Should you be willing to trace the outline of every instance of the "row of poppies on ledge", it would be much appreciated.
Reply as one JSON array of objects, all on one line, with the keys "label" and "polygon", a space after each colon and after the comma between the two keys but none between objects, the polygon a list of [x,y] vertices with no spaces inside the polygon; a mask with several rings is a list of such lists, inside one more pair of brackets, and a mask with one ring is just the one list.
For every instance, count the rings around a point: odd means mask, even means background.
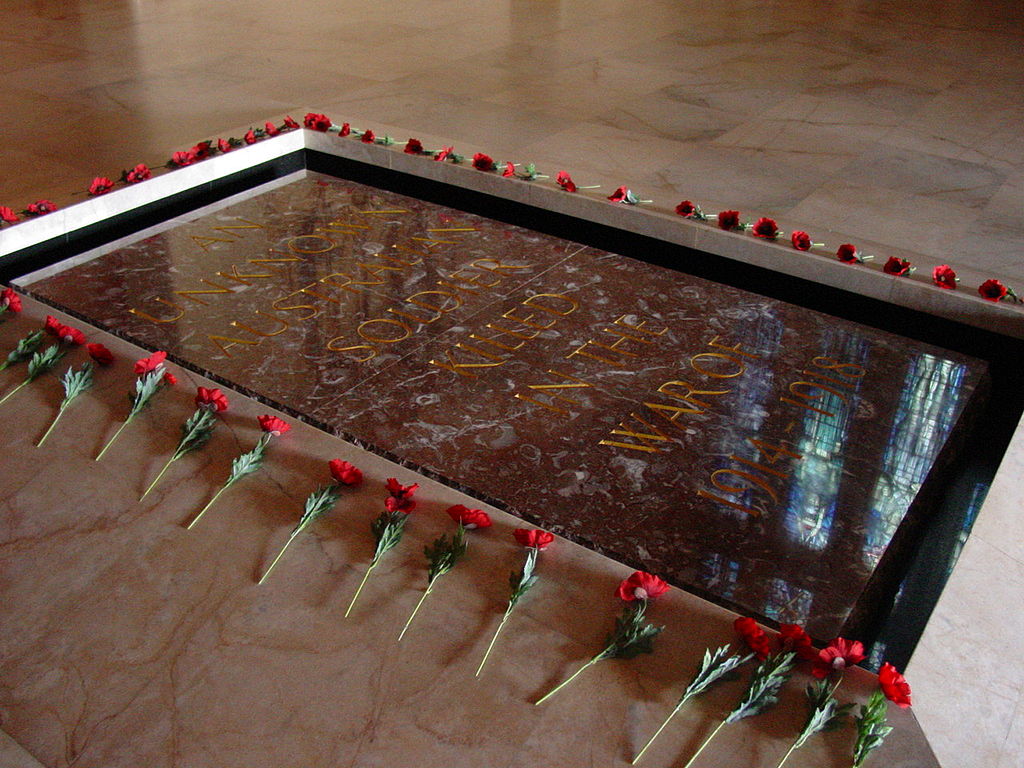
[{"label": "row of poppies on ledge", "polygon": [[[286,116],[281,126],[269,121],[261,128],[250,128],[243,137],[202,141],[187,150],[174,152],[164,167],[181,168],[302,126],[290,116]],[[741,221],[739,211],[727,210],[709,216],[695,203],[685,200],[675,206],[675,212],[685,218],[698,221],[716,221],[719,228],[728,231],[748,231],[754,236],[775,242],[784,235],[772,218],[760,217],[753,223]],[[389,136],[376,136],[372,130],[355,130],[347,123],[337,126],[325,114],[306,113],[303,126],[312,130],[337,133],[341,138],[350,136],[368,144],[392,145],[396,142]],[[503,177],[532,181],[550,177],[538,173],[533,163],[524,166],[508,161],[497,163],[488,154],[476,153],[471,159],[472,166],[480,171],[493,172],[500,170]],[[7,206],[0,205],[0,226],[17,223],[24,216],[36,217],[58,210],[51,200],[41,199],[29,205],[19,213]],[[432,157],[434,161],[464,162],[466,158],[449,145],[439,150],[426,150],[418,139],[409,138],[403,150],[407,154]],[[987,279],[977,288],[980,297],[993,302],[1008,300],[1017,303],[1022,302],[1014,290],[996,279]],[[956,289],[959,279],[950,265],[939,265],[932,270],[932,284],[944,290]],[[123,171],[118,181],[126,186],[152,178],[152,170],[144,163]],[[896,276],[908,276],[916,270],[909,260],[890,256],[882,268],[885,273]],[[843,263],[863,263],[874,258],[862,254],[853,244],[843,243],[834,254]],[[792,246],[801,252],[824,247],[824,243],[814,243],[807,232],[796,230],[789,235]],[[626,186],[619,186],[608,198],[611,202],[632,205],[654,202],[640,199]],[[114,189],[116,182],[108,177],[95,177],[87,189],[90,196],[104,195]],[[578,187],[566,171],[558,171],[554,182],[566,192],[576,192],[580,189],[598,189],[598,186]]]},{"label": "row of poppies on ledge", "polygon": [[[691,756],[684,768],[689,768],[724,726],[764,712],[778,703],[779,694],[800,661],[810,662],[815,682],[806,689],[808,713],[801,731],[778,764],[778,768],[814,734],[841,726],[855,705],[838,703],[835,695],[845,669],[865,659],[862,643],[838,637],[822,650],[815,649],[809,636],[798,625],[782,624],[775,650],[766,632],[751,618],[741,617],[733,624],[743,641],[738,651],[729,644],[706,650],[698,669],[670,713],[632,760],[635,765],[684,705],[756,658],[744,695]],[[668,591],[669,585],[657,576],[639,570],[620,583],[615,594],[625,604],[604,647],[574,673],[534,703],[540,706],[596,663],[611,658],[627,659],[653,651],[654,640],[665,628],[646,622],[648,604]],[[43,327],[22,338],[0,366],[0,370],[28,361],[25,379],[0,398],[0,404],[53,368],[73,348],[86,343],[83,332],[48,315]],[[858,768],[893,729],[887,723],[887,699],[904,708],[911,705],[911,690],[904,677],[888,662],[880,668],[879,688],[859,710],[851,765]],[[397,638],[403,638],[440,577],[451,571],[467,553],[469,532],[493,525],[487,512],[457,504],[446,509],[457,528],[426,547],[427,585]],[[370,525],[377,546],[344,615],[349,617],[373,570],[400,541],[417,502],[414,497],[419,484],[404,485],[395,478],[387,478],[383,512]],[[331,480],[307,495],[302,513],[286,542],[257,581],[262,585],[295,539],[315,521],[333,509],[346,489],[363,483],[363,472],[348,461],[336,459],[327,462]],[[217,388],[199,387],[195,399],[196,410],[182,425],[178,445],[139,500],[146,497],[176,460],[204,446],[211,438],[220,415],[230,407],[227,396]],[[515,607],[537,581],[538,556],[556,540],[551,533],[537,529],[515,529],[512,534],[525,553],[521,569],[510,574],[508,604],[475,672],[479,677]],[[130,423],[160,391],[178,382],[166,368],[166,352],[158,351],[134,362],[135,379],[125,420],[95,458],[100,460]],[[252,449],[234,458],[228,478],[186,526],[190,531],[230,486],[261,468],[270,440],[291,431],[288,422],[270,414],[257,417],[262,434]],[[38,445],[44,442],[72,402],[93,385],[93,366],[111,366],[115,357],[103,344],[86,344],[91,361],[69,368],[61,380],[66,394]],[[22,302],[9,287],[0,293],[0,314],[20,312]],[[42,340],[48,335],[55,341],[44,349]]]}]

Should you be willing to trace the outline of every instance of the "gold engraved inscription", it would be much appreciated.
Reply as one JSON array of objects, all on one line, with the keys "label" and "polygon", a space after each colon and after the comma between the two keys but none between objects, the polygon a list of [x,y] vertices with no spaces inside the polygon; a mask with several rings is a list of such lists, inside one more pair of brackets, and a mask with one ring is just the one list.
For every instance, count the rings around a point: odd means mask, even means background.
[{"label": "gold engraved inscription", "polygon": [[648,429],[650,432],[642,432],[630,427],[624,422],[620,422],[617,429],[610,430],[612,435],[634,438],[639,442],[627,442],[605,439],[600,440],[598,444],[650,453],[658,453],[664,451],[667,447],[658,444],[670,442],[670,438],[656,426],[645,420],[636,413],[630,413],[630,417]]},{"label": "gold engraved inscription", "polygon": [[[585,388],[593,386],[574,376],[550,369],[545,372],[573,383],[545,384],[536,384],[526,385],[528,389],[535,391],[539,395],[544,395],[553,400],[558,400],[570,405],[581,406],[580,402],[560,393],[559,390]],[[533,403],[565,417],[570,417],[570,412],[564,408],[555,405],[550,401],[545,401],[519,393],[515,393],[514,397],[518,399]]]}]

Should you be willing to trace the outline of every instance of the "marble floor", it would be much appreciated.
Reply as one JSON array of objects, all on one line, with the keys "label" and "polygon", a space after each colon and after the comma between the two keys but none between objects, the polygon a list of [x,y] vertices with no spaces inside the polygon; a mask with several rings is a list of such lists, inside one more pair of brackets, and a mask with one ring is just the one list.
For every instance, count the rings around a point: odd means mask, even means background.
[{"label": "marble floor", "polygon": [[[727,207],[777,218],[782,229],[807,229],[817,241],[854,242],[869,253],[907,257],[924,271],[941,262],[954,265],[967,287],[991,276],[1024,289],[1024,5],[1017,0],[971,3],[964,0],[731,2],[509,0],[484,4],[457,0],[353,2],[248,0],[5,0],[0,28],[0,203],[19,210],[40,197],[66,204],[82,199],[90,180],[142,162],[159,167],[173,151],[280,116],[314,110],[403,138],[414,131],[428,147],[453,142],[461,152],[485,151],[497,158],[537,163],[543,172],[567,168],[580,184],[626,185],[664,209],[687,197],[714,211]],[[1017,766],[1024,701],[1024,681],[996,661],[1024,653],[1021,633],[987,642],[995,626],[971,621],[969,614],[979,587],[976,576],[953,590],[954,612],[925,639],[947,664],[954,653],[948,640],[967,629],[984,650],[975,680],[997,684],[977,765]],[[985,563],[999,560],[1008,600],[1023,583],[1020,525],[1010,514],[988,525],[965,551]],[[966,705],[949,693],[923,706],[952,729]],[[949,766],[971,766],[968,736],[948,737]],[[946,677],[935,675],[930,690],[947,692]],[[1007,510],[1016,499],[1007,487]]]},{"label": "marble floor", "polygon": [[784,230],[799,228],[828,243],[853,241],[869,254],[900,255],[923,267],[951,262],[968,286],[992,276],[1024,286],[1020,254],[1024,223],[1024,7],[1019,1],[914,0],[903,2],[736,0],[717,3],[599,0],[509,0],[484,4],[462,0],[429,0],[425,3],[249,0],[203,3],[196,0],[7,0],[0,40],[3,168],[0,203],[17,209],[42,196],[58,202],[84,190],[94,175],[114,176],[135,161],[160,166],[175,149],[286,113],[315,109],[343,120],[454,143],[458,148],[574,172],[575,178],[612,187],[624,184],[667,208],[688,197],[712,211],[728,208],[777,218]]}]

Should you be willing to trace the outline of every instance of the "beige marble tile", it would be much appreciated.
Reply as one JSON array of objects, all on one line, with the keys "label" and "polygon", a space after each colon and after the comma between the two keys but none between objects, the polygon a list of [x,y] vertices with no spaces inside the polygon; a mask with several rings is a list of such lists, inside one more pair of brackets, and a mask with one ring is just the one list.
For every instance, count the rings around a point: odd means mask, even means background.
[{"label": "beige marble tile", "polygon": [[1010,725],[1006,740],[1000,746],[1000,754],[995,768],[1016,768],[1020,763],[1020,757],[1024,752],[1024,699],[1018,699],[1017,707],[1009,721]]},{"label": "beige marble tile", "polygon": [[9,736],[0,730],[0,763],[7,768],[42,768],[42,764],[36,760]]},{"label": "beige marble tile", "polygon": [[[957,566],[936,607],[906,672],[915,692],[915,710],[942,764],[956,765],[957,756],[976,754],[985,761],[978,765],[993,764],[1000,759],[1002,743],[1009,732],[1011,718],[1024,689],[1024,679],[1008,672],[1006,661],[1024,653],[1024,614],[1006,607],[1016,605],[1024,583],[1024,562],[1015,560],[980,536],[971,536],[961,553]],[[971,722],[971,729],[961,727],[963,722]]]}]

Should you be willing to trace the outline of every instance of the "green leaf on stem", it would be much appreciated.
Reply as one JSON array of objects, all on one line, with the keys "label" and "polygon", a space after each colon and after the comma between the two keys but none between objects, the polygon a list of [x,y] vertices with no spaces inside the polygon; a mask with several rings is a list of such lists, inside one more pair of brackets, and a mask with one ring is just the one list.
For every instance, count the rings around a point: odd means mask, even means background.
[{"label": "green leaf on stem", "polygon": [[30,359],[27,369],[27,376],[26,381],[30,382],[49,371],[63,358],[65,352],[60,346],[55,344],[48,347],[41,352],[35,352]]},{"label": "green leaf on stem", "polygon": [[143,409],[148,405],[151,398],[165,386],[164,375],[164,369],[162,364],[152,371],[138,376],[136,380],[134,393],[129,393],[128,397],[130,405],[130,411],[126,421],[130,421]]},{"label": "green leaf on stem", "polygon": [[210,441],[217,422],[215,413],[211,410],[204,408],[197,408],[181,427],[182,434],[172,460],[174,461],[189,453],[202,447]]},{"label": "green leaf on stem", "polygon": [[526,547],[526,554],[523,566],[520,571],[511,573],[509,578],[510,592],[508,610],[512,609],[523,595],[534,585],[538,577],[534,573],[539,550],[535,547]]},{"label": "green leaf on stem", "polygon": [[853,768],[860,768],[872,751],[878,748],[893,729],[887,725],[887,700],[881,690],[876,690],[865,705],[861,706],[859,716],[855,718],[857,725],[857,738],[853,753]]},{"label": "green leaf on stem", "polygon": [[679,700],[679,705],[683,704],[691,698],[702,694],[714,683],[731,675],[740,666],[753,658],[753,654],[742,656],[738,654],[729,654],[731,645],[723,645],[712,653],[710,649],[706,649],[700,668],[683,693]]},{"label": "green leaf on stem", "polygon": [[[742,656],[738,654],[729,655],[731,645],[725,645],[718,648],[712,653],[710,649],[706,649],[700,668],[685,690],[674,708],[632,761],[633,765],[637,764],[646,751],[688,700],[703,693],[715,682],[731,675],[740,665],[753,658],[753,654]],[[690,758],[691,764],[696,755]]]},{"label": "green leaf on stem", "polygon": [[847,716],[854,704],[847,704],[840,706],[833,695],[835,688],[829,684],[827,680],[822,680],[808,686],[806,690],[809,710],[807,719],[799,736],[792,749],[798,749],[804,745],[808,738],[816,733],[835,729],[840,726]]},{"label": "green leaf on stem", "polygon": [[304,528],[320,516],[331,510],[341,497],[341,487],[335,483],[319,487],[307,497],[302,516],[293,530],[294,535],[301,532]]},{"label": "green leaf on stem", "polygon": [[630,659],[643,653],[653,653],[653,639],[664,630],[664,626],[656,626],[645,622],[646,600],[637,600],[626,605],[622,613],[616,620],[615,630],[607,636],[605,649],[596,656],[595,660],[614,658]]},{"label": "green leaf on stem", "polygon": [[62,410],[68,406],[73,400],[92,386],[94,382],[92,364],[89,362],[85,362],[80,370],[76,371],[71,366],[61,378],[61,382],[65,392],[65,396],[60,406]]},{"label": "green leaf on stem", "polygon": [[741,719],[762,713],[778,702],[778,692],[792,674],[794,668],[796,655],[792,652],[780,652],[770,656],[759,664],[755,669],[743,698],[726,719],[725,723],[734,723]]},{"label": "green leaf on stem", "polygon": [[262,436],[253,449],[240,455],[233,460],[230,474],[223,487],[228,488],[243,477],[259,470],[262,464],[267,446],[272,436],[271,434],[267,433]]},{"label": "green leaf on stem", "polygon": [[436,539],[433,544],[423,548],[429,564],[428,571],[428,585],[432,584],[435,579],[451,570],[458,561],[465,555],[467,548],[465,537],[466,530],[460,522],[456,531],[450,538],[445,534]]},{"label": "green leaf on stem", "polygon": [[16,346],[8,355],[4,363],[0,367],[0,371],[8,367],[30,358],[36,351],[42,342],[43,336],[43,331],[36,330],[19,340]]},{"label": "green leaf on stem", "polygon": [[402,537],[410,515],[400,510],[382,512],[371,524],[371,530],[377,542],[376,549],[371,564],[376,564],[385,553],[397,545]]}]

